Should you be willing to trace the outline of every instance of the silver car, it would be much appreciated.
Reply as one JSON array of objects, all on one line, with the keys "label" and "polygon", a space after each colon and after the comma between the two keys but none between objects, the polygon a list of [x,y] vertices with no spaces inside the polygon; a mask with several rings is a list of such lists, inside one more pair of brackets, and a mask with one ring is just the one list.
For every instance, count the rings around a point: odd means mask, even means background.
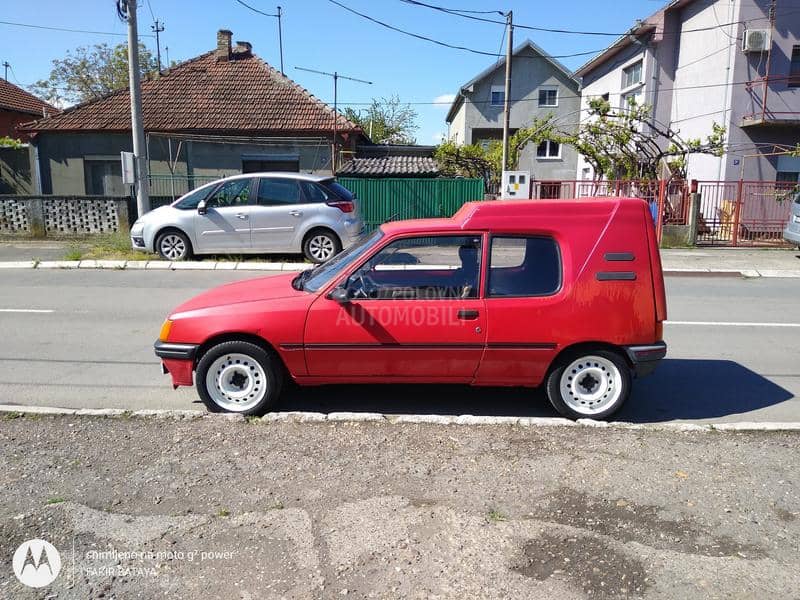
[{"label": "silver car", "polygon": [[783,238],[800,249],[800,191],[794,196],[794,200],[792,206],[792,212],[789,218],[789,220],[783,232]]},{"label": "silver car", "polygon": [[133,249],[157,253],[166,260],[177,261],[203,254],[302,253],[308,259],[317,263],[325,262],[355,241],[363,232],[364,227],[354,195],[331,177],[279,172],[237,175],[207,184],[188,193],[172,204],[155,209],[139,218],[130,229]]}]

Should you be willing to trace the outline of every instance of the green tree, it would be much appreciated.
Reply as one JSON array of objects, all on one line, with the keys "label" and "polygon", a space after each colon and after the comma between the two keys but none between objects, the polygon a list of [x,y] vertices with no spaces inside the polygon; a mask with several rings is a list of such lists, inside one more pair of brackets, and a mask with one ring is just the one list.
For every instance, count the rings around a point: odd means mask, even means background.
[{"label": "green tree", "polygon": [[[37,82],[30,87],[32,92],[54,104],[83,102],[100,97],[111,92],[128,86],[128,50],[126,42],[112,47],[104,43],[91,46],[81,46],[71,51],[63,58],[53,60],[51,72],[48,78]],[[157,61],[144,45],[139,45],[140,70],[143,77],[153,74],[157,69]]]},{"label": "green tree", "polygon": [[689,155],[699,153],[721,156],[724,150],[725,127],[712,122],[711,133],[703,140],[699,138],[683,139],[678,131],[657,122],[652,118],[652,106],[645,104],[639,105],[632,98],[625,108],[613,109],[608,101],[597,98],[589,101],[590,119],[573,132],[553,132],[553,140],[573,146],[593,168],[597,179],[655,179],[663,177],[665,167],[671,176],[681,178],[686,176],[686,160]]},{"label": "green tree", "polygon": [[356,110],[350,107],[345,107],[344,116],[350,121],[361,127],[373,142],[383,144],[416,144],[414,133],[418,128],[417,121],[418,113],[410,105],[401,103],[399,97],[393,96],[389,98],[372,99],[370,106],[365,110]]}]

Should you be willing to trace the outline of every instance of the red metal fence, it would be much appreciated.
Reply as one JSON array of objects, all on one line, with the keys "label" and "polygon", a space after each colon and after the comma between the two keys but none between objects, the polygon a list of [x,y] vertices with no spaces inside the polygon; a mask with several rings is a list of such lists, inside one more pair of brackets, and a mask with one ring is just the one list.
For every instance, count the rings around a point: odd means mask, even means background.
[{"label": "red metal fence", "polygon": [[[700,202],[698,216],[698,244],[724,246],[783,246],[782,232],[790,216],[792,197],[798,190],[798,185],[791,182],[759,181],[696,181]],[[688,225],[691,186],[688,182],[660,180],[602,181],[572,180],[568,181],[532,181],[530,198],[537,199],[577,198],[599,196],[637,197],[646,200],[650,205],[658,230],[659,240],[664,225]]]},{"label": "red metal fence", "polygon": [[782,237],[782,232],[790,216],[793,197],[799,186],[792,182],[758,181],[702,181],[697,183],[700,197],[698,235],[698,244],[728,246],[782,246],[787,244]]}]

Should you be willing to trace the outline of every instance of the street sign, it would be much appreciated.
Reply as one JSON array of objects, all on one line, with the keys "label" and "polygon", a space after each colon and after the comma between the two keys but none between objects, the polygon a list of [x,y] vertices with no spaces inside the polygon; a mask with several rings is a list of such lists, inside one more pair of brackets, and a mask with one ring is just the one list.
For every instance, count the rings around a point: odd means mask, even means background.
[{"label": "street sign", "polygon": [[121,151],[121,160],[122,182],[127,185],[134,185],[136,181],[135,172],[135,167],[134,154],[130,152]]}]

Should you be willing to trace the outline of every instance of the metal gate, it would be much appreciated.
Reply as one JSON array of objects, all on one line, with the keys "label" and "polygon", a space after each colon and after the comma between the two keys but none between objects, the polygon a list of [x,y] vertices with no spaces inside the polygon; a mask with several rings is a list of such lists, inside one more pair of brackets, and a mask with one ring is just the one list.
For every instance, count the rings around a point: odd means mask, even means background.
[{"label": "metal gate", "polygon": [[792,182],[756,181],[702,181],[697,183],[700,200],[698,219],[698,245],[735,246],[755,246],[778,247],[787,245],[781,235],[790,216],[793,196],[797,191],[798,185]]}]

